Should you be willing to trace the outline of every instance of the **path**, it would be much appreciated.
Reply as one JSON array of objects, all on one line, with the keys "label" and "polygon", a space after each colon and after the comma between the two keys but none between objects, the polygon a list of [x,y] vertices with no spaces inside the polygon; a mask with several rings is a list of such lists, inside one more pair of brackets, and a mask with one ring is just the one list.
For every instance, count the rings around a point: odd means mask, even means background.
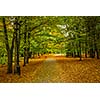
[{"label": "path", "polygon": [[41,68],[40,68],[35,76],[36,76],[33,82],[39,83],[37,82],[42,83],[47,83],[50,82],[48,83],[53,82],[61,82],[62,81],[60,77],[58,76],[60,76],[60,72],[56,61],[54,58],[47,58],[43,63]]},{"label": "path", "polygon": [[[42,83],[66,83],[66,82],[70,83],[75,82],[75,83],[79,82],[77,83],[84,82],[100,82],[100,68],[98,67],[99,66],[99,61],[94,59],[95,60],[91,59],[82,60],[84,61],[80,62],[78,58],[74,59],[76,58],[72,58],[56,57],[52,56],[52,57],[47,58],[42,64],[41,68],[40,66],[34,77],[34,80],[31,82]],[[95,64],[98,64],[98,66],[97,65]]]},{"label": "path", "polygon": [[15,75],[11,74],[7,74],[7,66],[0,67],[0,82],[6,83],[10,82],[10,83],[14,82],[12,83],[33,83],[31,82],[36,83],[68,83],[93,83],[91,82],[96,83],[94,82],[98,83],[99,82],[100,84],[100,58],[99,60],[90,58],[85,58],[81,61],[79,61],[79,58],[67,58],[62,56],[58,56],[48,55],[49,56],[44,56],[40,58],[34,59],[30,59],[30,63],[24,67],[23,68],[23,63],[20,63],[21,67],[21,76],[20,76],[16,74]]}]

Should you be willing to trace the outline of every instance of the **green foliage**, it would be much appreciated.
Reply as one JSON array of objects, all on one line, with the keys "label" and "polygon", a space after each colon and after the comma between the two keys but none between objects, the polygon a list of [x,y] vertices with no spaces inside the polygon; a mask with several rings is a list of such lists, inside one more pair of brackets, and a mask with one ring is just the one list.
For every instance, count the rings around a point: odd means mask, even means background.
[{"label": "green foliage", "polygon": [[[9,16],[5,17],[6,21],[7,30],[9,46],[11,47],[12,44],[13,34],[15,34],[15,20],[17,17],[18,23],[18,24],[20,27],[18,31],[20,34],[20,46],[19,51],[20,55],[24,55],[24,48],[28,48],[30,49],[29,51],[33,53],[41,53],[39,54],[46,53],[50,53],[48,52],[57,53],[66,53],[64,52],[70,53],[70,54],[74,52],[74,53],[78,54],[79,50],[81,49],[82,52],[85,52],[86,49],[88,53],[89,52],[91,48],[92,49],[96,51],[96,49],[100,50],[100,34],[99,36],[100,28],[100,17],[98,16],[10,16],[8,17]],[[7,62],[6,61],[7,56],[6,51],[6,47],[4,46],[5,40],[4,42],[3,26],[2,21],[2,17],[0,17],[0,55],[1,63]],[[26,32],[26,42],[25,44],[25,40],[24,36]],[[28,35],[30,32],[30,36],[28,40]],[[81,43],[81,48],[80,46]],[[30,45],[29,43],[30,41]],[[15,48],[14,49],[15,51]]]},{"label": "green foliage", "polygon": [[1,47],[0,50],[0,64],[6,64],[7,62],[7,56],[6,49],[3,47],[5,47],[2,43],[2,46],[0,46]]}]

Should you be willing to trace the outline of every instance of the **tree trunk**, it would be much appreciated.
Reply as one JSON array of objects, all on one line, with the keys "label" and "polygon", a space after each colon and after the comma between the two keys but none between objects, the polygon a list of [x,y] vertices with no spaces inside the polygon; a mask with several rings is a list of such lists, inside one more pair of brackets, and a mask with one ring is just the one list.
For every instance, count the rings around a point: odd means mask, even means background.
[{"label": "tree trunk", "polygon": [[74,57],[76,57],[76,53],[74,48]]},{"label": "tree trunk", "polygon": [[95,53],[92,47],[90,50],[90,56],[91,58],[95,58],[95,54],[93,53]]},{"label": "tree trunk", "polygon": [[87,48],[85,48],[85,58],[87,58]]},{"label": "tree trunk", "polygon": [[18,23],[18,18],[16,18],[15,21],[15,38],[16,36],[15,41],[15,73],[18,73],[20,76],[20,71],[19,58],[19,44],[20,46],[19,42],[20,44],[19,40],[20,41],[19,37],[20,37],[19,33],[20,35],[19,30],[20,29]]},{"label": "tree trunk", "polygon": [[95,45],[94,43],[96,55],[97,59],[99,59],[99,52],[96,41],[95,40]]},{"label": "tree trunk", "polygon": [[29,41],[30,37],[30,31],[28,34],[28,42],[27,55],[27,62],[25,63],[29,63],[30,53],[30,39]]},{"label": "tree trunk", "polygon": [[96,32],[95,37],[94,46],[95,46],[96,58],[99,59],[99,53],[98,42],[100,38],[98,37],[100,37],[98,32]]},{"label": "tree trunk", "polygon": [[3,22],[4,31],[5,43],[7,52],[8,60],[8,66],[7,73],[12,73],[12,64],[13,54],[14,40],[14,35],[13,33],[12,45],[10,50],[8,39],[7,30],[5,20],[4,16],[2,20]]},{"label": "tree trunk", "polygon": [[98,60],[99,58],[99,51],[100,50],[96,49],[96,54]]},{"label": "tree trunk", "polygon": [[24,50],[24,65],[22,66],[25,66],[27,62],[27,53],[26,42],[26,38],[27,30],[27,26],[25,24],[25,28],[24,37],[24,47],[25,45]]},{"label": "tree trunk", "polygon": [[81,42],[79,40],[79,51],[80,61],[82,61],[82,56],[81,51],[82,53],[81,48]]},{"label": "tree trunk", "polygon": [[12,55],[11,50],[6,51],[8,52],[8,66],[7,73],[12,73]]},{"label": "tree trunk", "polygon": [[85,45],[85,58],[87,58],[87,32],[86,34]]},{"label": "tree trunk", "polygon": [[95,41],[90,39],[89,41],[90,43],[89,42],[90,46],[89,44],[90,48],[89,53],[91,58],[95,58],[95,54],[93,41]]}]

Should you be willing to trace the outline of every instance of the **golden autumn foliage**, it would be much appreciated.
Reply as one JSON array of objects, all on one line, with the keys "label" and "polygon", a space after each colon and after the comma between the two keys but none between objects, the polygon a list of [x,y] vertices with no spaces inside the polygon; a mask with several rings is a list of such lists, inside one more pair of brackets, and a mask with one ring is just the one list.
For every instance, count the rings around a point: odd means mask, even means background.
[{"label": "golden autumn foliage", "polygon": [[7,83],[85,83],[94,83],[100,82],[100,60],[89,58],[83,58],[83,60],[81,61],[79,61],[79,58],[67,58],[62,56],[58,56],[48,55],[46,56],[34,59],[30,59],[30,63],[24,67],[23,66],[23,62],[20,62],[21,68],[21,74],[20,76],[16,74],[6,74],[7,70],[7,66],[0,66],[0,82]]}]

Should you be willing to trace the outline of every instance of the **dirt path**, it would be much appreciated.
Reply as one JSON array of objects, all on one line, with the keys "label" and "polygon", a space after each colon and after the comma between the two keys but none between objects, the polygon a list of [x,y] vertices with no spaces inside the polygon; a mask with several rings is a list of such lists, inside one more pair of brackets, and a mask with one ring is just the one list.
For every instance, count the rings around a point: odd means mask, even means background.
[{"label": "dirt path", "polygon": [[[82,61],[81,63],[79,60],[80,59],[70,58],[66,58],[62,57],[61,59],[56,57],[51,57],[46,59],[38,70],[34,77],[34,80],[31,82],[42,83],[67,83],[65,82],[69,83],[76,82],[74,83],[89,82],[100,82],[100,69],[98,68],[99,64],[99,61],[91,59],[87,59]],[[97,63],[98,65],[98,66],[96,65]]]},{"label": "dirt path", "polygon": [[60,71],[58,67],[57,62],[54,58],[47,58],[43,63],[41,68],[39,69],[33,82],[37,82],[38,84],[38,82],[43,83],[47,82],[45,83],[50,82],[48,83],[53,82],[61,82],[62,81],[60,77],[59,78],[60,74]]},{"label": "dirt path", "polygon": [[20,76],[16,74],[6,74],[7,70],[7,66],[0,67],[0,84],[1,82],[8,83],[26,83],[97,83],[99,82],[100,84],[100,58],[99,60],[90,58],[85,58],[81,61],[79,61],[79,58],[67,58],[62,56],[58,56],[48,55],[49,56],[44,56],[40,58],[34,59],[30,59],[30,63],[24,67],[23,68],[23,63],[21,63],[21,76]]}]

